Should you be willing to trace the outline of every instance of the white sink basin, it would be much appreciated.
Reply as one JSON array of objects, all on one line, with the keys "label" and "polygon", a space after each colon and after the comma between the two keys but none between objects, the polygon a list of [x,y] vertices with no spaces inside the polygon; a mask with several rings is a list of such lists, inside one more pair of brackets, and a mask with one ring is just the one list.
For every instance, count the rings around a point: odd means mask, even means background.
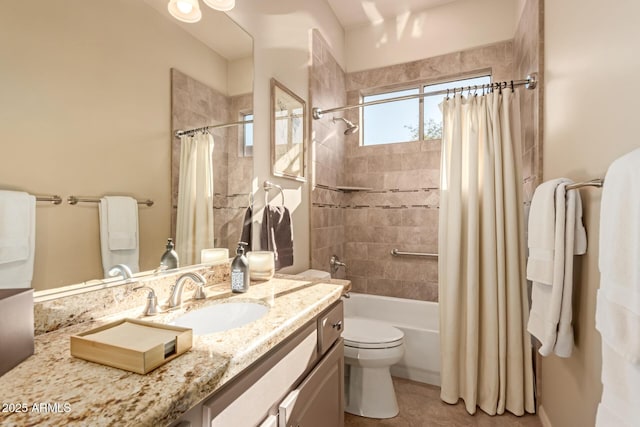
[{"label": "white sink basin", "polygon": [[261,304],[249,302],[231,302],[216,304],[189,312],[173,320],[170,324],[183,327],[192,328],[194,335],[205,335],[240,327],[258,319],[262,317],[268,312],[269,308]]}]

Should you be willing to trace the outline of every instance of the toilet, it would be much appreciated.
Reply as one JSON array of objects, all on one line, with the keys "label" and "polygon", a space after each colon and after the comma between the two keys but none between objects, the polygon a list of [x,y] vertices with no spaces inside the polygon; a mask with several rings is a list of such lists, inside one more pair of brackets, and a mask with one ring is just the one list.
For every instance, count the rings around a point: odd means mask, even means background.
[{"label": "toilet", "polygon": [[404,333],[400,330],[387,323],[370,319],[354,317],[345,317],[343,334],[344,342],[345,370],[345,412],[365,417],[382,419],[391,418],[397,415],[399,410],[390,372],[390,367],[401,359],[404,353]]},{"label": "toilet", "polygon": [[[388,323],[367,318],[345,316],[342,336],[344,340],[345,375],[345,412],[364,417],[382,419],[395,417],[399,412],[397,401],[390,373],[390,367],[401,360],[404,354],[404,333],[399,329],[392,326]],[[310,279],[330,279],[331,275],[327,272],[318,270],[308,270],[297,274]]]}]

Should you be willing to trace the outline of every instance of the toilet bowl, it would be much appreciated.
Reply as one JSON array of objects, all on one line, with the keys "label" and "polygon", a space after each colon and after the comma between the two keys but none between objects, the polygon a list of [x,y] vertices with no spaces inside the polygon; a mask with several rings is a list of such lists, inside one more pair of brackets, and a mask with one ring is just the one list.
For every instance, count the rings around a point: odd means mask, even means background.
[{"label": "toilet bowl", "polygon": [[395,417],[399,411],[390,372],[390,366],[400,361],[404,353],[404,333],[400,330],[387,323],[370,319],[348,317],[344,318],[344,330],[342,335],[344,339],[345,373],[345,412],[365,417],[382,419]]}]

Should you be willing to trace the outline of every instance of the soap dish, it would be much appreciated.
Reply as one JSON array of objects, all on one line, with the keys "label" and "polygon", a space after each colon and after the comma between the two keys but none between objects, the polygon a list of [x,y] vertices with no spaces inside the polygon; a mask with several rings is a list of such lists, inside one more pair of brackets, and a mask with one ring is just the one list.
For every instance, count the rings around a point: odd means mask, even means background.
[{"label": "soap dish", "polygon": [[180,355],[192,347],[192,329],[170,325],[161,324],[133,319],[123,319],[70,337],[71,355],[86,360],[130,371],[141,374],[145,374]]}]

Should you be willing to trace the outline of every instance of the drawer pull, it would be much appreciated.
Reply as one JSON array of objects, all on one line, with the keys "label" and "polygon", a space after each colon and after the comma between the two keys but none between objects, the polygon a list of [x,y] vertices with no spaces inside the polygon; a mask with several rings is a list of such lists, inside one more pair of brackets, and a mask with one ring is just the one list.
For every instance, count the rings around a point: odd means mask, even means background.
[{"label": "drawer pull", "polygon": [[333,328],[339,330],[337,331],[341,331],[343,326],[342,321],[338,321],[338,322],[333,324],[332,327]]}]

